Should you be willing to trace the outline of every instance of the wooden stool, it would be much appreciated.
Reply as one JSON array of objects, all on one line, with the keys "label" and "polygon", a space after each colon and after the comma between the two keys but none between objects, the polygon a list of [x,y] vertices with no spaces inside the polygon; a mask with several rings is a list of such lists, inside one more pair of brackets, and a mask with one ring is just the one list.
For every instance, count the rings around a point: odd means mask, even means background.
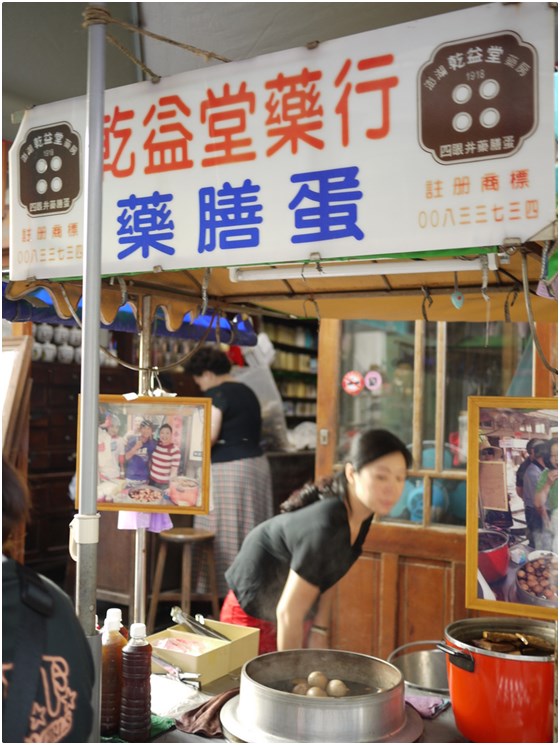
[{"label": "wooden stool", "polygon": [[[214,533],[209,531],[186,527],[177,527],[159,533],[160,544],[155,573],[147,624],[147,633],[152,634],[154,626],[157,608],[160,601],[171,601],[180,600],[182,610],[190,615],[191,598],[195,600],[211,601],[213,616],[218,620],[220,612],[216,576],[213,546]],[[176,590],[160,592],[167,554],[168,543],[181,544],[182,546],[181,589]],[[195,544],[201,544],[208,571],[210,586],[210,593],[191,593],[192,549]]]}]

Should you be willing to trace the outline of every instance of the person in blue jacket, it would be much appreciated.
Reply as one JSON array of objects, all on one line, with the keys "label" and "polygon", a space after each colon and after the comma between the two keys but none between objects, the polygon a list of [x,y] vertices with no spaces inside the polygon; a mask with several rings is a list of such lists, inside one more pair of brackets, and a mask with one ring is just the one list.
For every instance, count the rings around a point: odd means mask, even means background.
[{"label": "person in blue jacket", "polygon": [[127,481],[149,483],[150,471],[151,457],[157,446],[157,444],[153,437],[154,424],[148,419],[144,419],[140,425],[140,430],[138,434],[128,437],[125,446],[124,458],[125,466],[125,474]]}]

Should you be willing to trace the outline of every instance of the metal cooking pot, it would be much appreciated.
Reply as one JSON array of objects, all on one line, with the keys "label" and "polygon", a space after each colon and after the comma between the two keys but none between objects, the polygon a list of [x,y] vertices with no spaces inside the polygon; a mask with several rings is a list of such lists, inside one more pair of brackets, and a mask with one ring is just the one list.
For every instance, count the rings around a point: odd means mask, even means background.
[{"label": "metal cooking pot", "polygon": [[397,648],[388,656],[388,662],[396,666],[401,672],[407,685],[423,690],[449,695],[446,665],[446,657],[444,652],[437,648],[438,641],[428,641],[413,641]]},{"label": "metal cooking pot", "polygon": [[[403,678],[398,669],[386,661],[360,654],[333,650],[310,650],[306,649],[269,653],[255,658],[244,665],[241,676],[239,695],[226,703],[221,712],[221,724],[227,739],[244,742],[414,742],[423,731],[422,720],[413,708],[405,705]],[[329,678],[341,679],[350,686],[357,684],[371,687],[374,692],[338,698],[314,698],[285,691],[285,683],[295,678],[306,678],[312,671],[321,671]]]},{"label": "metal cooking pot", "polygon": [[498,632],[534,634],[555,645],[555,629],[552,623],[513,618],[487,618],[464,619],[450,624],[445,631],[445,643],[438,646],[448,654],[447,669],[452,707],[458,729],[471,742],[548,742],[552,741],[554,701],[554,656],[521,656],[481,649],[473,645],[472,641],[481,637],[484,630]]},{"label": "metal cooking pot", "polygon": [[[509,561],[508,535],[494,530],[478,530],[478,566],[487,582],[492,583],[496,582],[506,577]],[[489,544],[485,549],[481,547],[483,541]]]}]

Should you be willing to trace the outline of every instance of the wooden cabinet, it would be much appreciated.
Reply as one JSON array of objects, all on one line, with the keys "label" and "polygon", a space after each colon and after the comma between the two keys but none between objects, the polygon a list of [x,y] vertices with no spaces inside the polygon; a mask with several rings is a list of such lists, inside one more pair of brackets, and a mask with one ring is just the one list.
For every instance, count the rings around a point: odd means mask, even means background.
[{"label": "wooden cabinet", "polygon": [[274,512],[279,513],[280,504],[284,501],[297,489],[301,487],[308,481],[314,481],[315,459],[315,452],[307,450],[298,452],[270,452],[266,453],[270,465],[273,488]]},{"label": "wooden cabinet", "polygon": [[416,526],[403,526],[373,523],[365,543],[363,554],[337,587],[333,612],[332,639],[333,648],[348,650],[384,658],[400,645],[418,640],[442,640],[445,627],[454,620],[473,615],[465,610],[465,535],[450,531],[431,530]]}]

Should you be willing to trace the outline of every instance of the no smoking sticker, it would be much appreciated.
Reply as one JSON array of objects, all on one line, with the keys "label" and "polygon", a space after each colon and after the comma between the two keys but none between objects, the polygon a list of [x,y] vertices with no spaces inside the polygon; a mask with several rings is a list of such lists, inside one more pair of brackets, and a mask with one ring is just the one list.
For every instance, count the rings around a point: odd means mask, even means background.
[{"label": "no smoking sticker", "polygon": [[342,380],[342,387],[344,391],[350,395],[357,395],[364,389],[364,379],[361,373],[357,371],[350,371],[345,374]]}]

